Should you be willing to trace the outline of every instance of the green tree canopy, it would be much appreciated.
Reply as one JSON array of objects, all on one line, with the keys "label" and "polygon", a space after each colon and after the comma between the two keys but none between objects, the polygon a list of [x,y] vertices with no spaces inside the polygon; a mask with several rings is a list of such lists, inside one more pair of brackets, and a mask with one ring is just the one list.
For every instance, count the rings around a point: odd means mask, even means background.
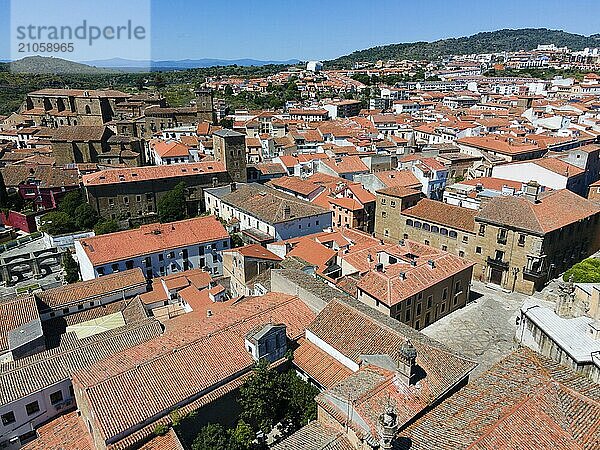
[{"label": "green tree canopy", "polygon": [[119,231],[120,227],[116,221],[111,219],[107,220],[108,219],[101,219],[94,227],[94,233],[97,235],[107,234]]},{"label": "green tree canopy", "polygon": [[76,208],[74,214],[75,222],[78,227],[83,230],[89,230],[94,228],[98,221],[99,217],[97,213],[92,206],[87,203],[83,203]]},{"label": "green tree canopy", "polygon": [[253,374],[244,384],[240,389],[240,398],[239,400],[243,410],[241,417],[254,431],[260,431],[265,435],[269,433],[284,415],[285,405],[285,398],[281,383],[277,372],[269,367],[269,362],[265,359],[261,359],[255,366],[253,370]]},{"label": "green tree canopy", "polygon": [[72,256],[70,252],[66,252],[63,256],[63,268],[65,271],[65,281],[70,284],[79,281],[79,268],[77,263]]},{"label": "green tree canopy", "polygon": [[83,204],[85,204],[85,200],[80,190],[76,190],[68,193],[59,201],[58,210],[67,214],[74,218],[76,209]]},{"label": "green tree canopy", "polygon": [[576,264],[564,273],[563,278],[564,281],[569,281],[571,277],[573,277],[573,281],[579,283],[600,283],[600,259],[594,258],[588,258]]},{"label": "green tree canopy", "polygon": [[208,424],[202,428],[192,444],[192,450],[226,450],[229,448],[230,440],[228,432],[219,424]]},{"label": "green tree canopy", "polygon": [[71,233],[77,231],[77,225],[70,215],[64,212],[58,211],[54,211],[42,216],[41,221],[40,230],[51,235],[57,235]]},{"label": "green tree canopy", "polygon": [[157,206],[159,220],[163,223],[171,222],[181,220],[187,218],[187,211],[185,193],[186,195],[186,183],[181,182],[175,186],[174,189],[164,194],[158,201]]}]

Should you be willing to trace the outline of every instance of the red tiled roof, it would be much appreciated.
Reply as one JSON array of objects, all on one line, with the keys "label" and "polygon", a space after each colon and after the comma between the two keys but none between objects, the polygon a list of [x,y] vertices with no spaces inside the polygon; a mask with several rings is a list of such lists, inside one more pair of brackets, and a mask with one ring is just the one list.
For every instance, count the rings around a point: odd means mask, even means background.
[{"label": "red tiled roof", "polygon": [[207,162],[188,163],[172,165],[149,166],[112,169],[104,170],[84,175],[82,179],[84,186],[90,186],[133,182],[190,176],[206,173],[214,174],[226,172],[225,167],[222,162],[214,161],[205,161]]},{"label": "red tiled roof", "polygon": [[245,257],[261,259],[265,259],[275,261],[281,261],[281,258],[260,245],[258,244],[253,244],[245,246],[227,250],[222,251],[224,252],[233,253],[239,253]]},{"label": "red tiled roof", "polygon": [[424,198],[420,200],[416,205],[403,211],[402,214],[414,218],[432,222],[440,225],[444,225],[459,230],[473,232],[475,227],[475,217],[478,211],[451,205],[445,203]]},{"label": "red tiled roof", "polygon": [[[410,253],[417,256],[416,261],[416,266],[411,265],[407,260],[401,260],[397,263],[388,265],[383,272],[372,270],[362,277],[358,284],[358,288],[390,307],[461,272],[471,269],[474,263],[444,251],[405,240],[405,245],[392,247],[390,254],[397,250],[399,255]],[[400,273],[404,273],[404,278],[400,277]],[[433,268],[428,262],[433,261]],[[424,256],[420,257],[421,252]]]},{"label": "red tiled roof", "polygon": [[465,449],[482,450],[511,449],[562,450],[594,450],[600,447],[600,406],[598,386],[565,366],[554,362],[525,347],[521,347],[425,415],[400,433],[398,444],[400,450],[427,450],[433,448],[443,450]]},{"label": "red tiled roof", "polygon": [[155,141],[150,143],[151,147],[161,158],[184,157],[189,156],[189,150],[187,146],[179,142],[173,141],[168,142],[166,141]]},{"label": "red tiled roof", "polygon": [[352,371],[308,340],[303,338],[299,340],[299,346],[294,352],[294,364],[325,388],[329,388],[350,375]]},{"label": "red tiled roof", "polygon": [[391,170],[389,171],[377,172],[373,174],[384,183],[386,187],[400,186],[409,187],[417,187],[421,190],[421,184],[414,174],[409,170]]},{"label": "red tiled roof", "polygon": [[[244,340],[246,333],[257,326],[269,323],[286,323],[288,338],[297,339],[315,316],[299,298],[283,294],[271,293],[265,296],[248,298],[211,317],[198,317],[186,326],[176,328],[157,338],[103,360],[74,375],[74,385],[83,388],[98,427],[99,432],[103,438],[112,438],[142,428],[149,417],[158,417],[166,415],[180,403],[188,404],[201,395],[214,390],[224,381],[238,377],[251,370],[254,362],[251,356],[245,349]],[[223,358],[223,351],[226,347],[228,356]]]},{"label": "red tiled roof", "polygon": [[523,197],[505,196],[493,198],[486,202],[477,215],[478,220],[517,228],[539,234],[548,233],[592,216],[600,212],[598,205],[566,189],[554,191],[541,195],[536,203]]},{"label": "red tiled roof", "polygon": [[133,229],[79,240],[86,254],[94,266],[114,261],[120,261],[165,250],[177,249],[197,244],[221,240],[229,240],[229,235],[221,223],[213,216],[206,216],[165,224],[154,224],[144,225],[137,229]]},{"label": "red tiled roof", "polygon": [[20,448],[24,450],[94,450],[95,448],[92,439],[84,422],[77,410],[60,416],[41,426],[37,430],[38,438]]}]

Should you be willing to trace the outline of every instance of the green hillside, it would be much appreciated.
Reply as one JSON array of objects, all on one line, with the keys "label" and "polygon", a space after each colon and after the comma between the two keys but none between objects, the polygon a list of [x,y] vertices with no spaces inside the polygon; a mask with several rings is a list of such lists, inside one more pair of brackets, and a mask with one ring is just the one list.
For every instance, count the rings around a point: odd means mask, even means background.
[{"label": "green hillside", "polygon": [[467,37],[444,39],[432,42],[401,43],[375,47],[354,52],[350,54],[328,62],[328,67],[348,67],[358,61],[372,61],[394,59],[433,60],[447,55],[456,54],[489,53],[507,51],[530,50],[534,49],[541,44],[554,44],[560,47],[566,46],[573,50],[580,50],[586,47],[600,47],[600,33],[588,37],[581,35],[542,28],[540,29],[519,29],[513,30],[507,29],[490,32],[483,32]]}]

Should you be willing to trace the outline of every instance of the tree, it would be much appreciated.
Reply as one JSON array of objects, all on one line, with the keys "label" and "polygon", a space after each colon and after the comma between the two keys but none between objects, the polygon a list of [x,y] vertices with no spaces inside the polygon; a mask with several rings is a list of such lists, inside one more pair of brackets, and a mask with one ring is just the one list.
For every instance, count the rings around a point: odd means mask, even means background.
[{"label": "tree", "polygon": [[280,375],[281,384],[282,384],[286,402],[285,415],[282,421],[282,430],[284,435],[289,435],[317,418],[317,408],[315,398],[319,392],[317,388],[309,383],[299,378],[294,370],[289,370]]},{"label": "tree", "polygon": [[226,430],[220,424],[208,424],[202,428],[194,440],[192,446],[192,450],[225,450],[229,448],[229,436]]},{"label": "tree", "polygon": [[230,438],[229,446],[231,450],[247,450],[251,448],[255,439],[255,434],[249,425],[242,420],[240,420],[237,424],[235,429],[229,430]]},{"label": "tree", "polygon": [[65,281],[70,284],[74,283],[79,281],[79,268],[77,262],[73,258],[70,252],[65,252],[63,256],[63,262],[62,266],[65,271]]},{"label": "tree", "polygon": [[274,427],[284,415],[285,399],[279,377],[277,372],[269,367],[269,362],[263,358],[254,366],[253,374],[244,384],[240,389],[240,404],[243,410],[241,417],[255,432],[261,431],[265,437]]},{"label": "tree", "polygon": [[174,189],[164,194],[159,200],[157,204],[157,208],[159,219],[162,223],[172,222],[184,219],[187,217],[187,213],[185,193],[186,193],[186,184],[183,182],[178,183]]},{"label": "tree", "polygon": [[574,282],[579,283],[600,283],[600,259],[594,258],[588,258],[576,264],[564,273],[563,278],[564,281],[569,281],[572,276]]},{"label": "tree", "polygon": [[81,205],[85,204],[85,200],[80,190],[76,190],[68,193],[61,199],[58,206],[58,210],[67,214],[74,218],[76,209]]},{"label": "tree", "polygon": [[97,213],[92,206],[87,203],[83,203],[77,207],[74,214],[75,220],[76,225],[82,230],[88,230],[93,228],[97,224],[99,217]]},{"label": "tree", "polygon": [[70,215],[64,212],[58,211],[54,211],[42,216],[41,221],[40,230],[51,235],[57,235],[71,233],[77,231],[77,225]]},{"label": "tree", "polygon": [[120,227],[116,221],[111,219],[110,220],[102,219],[94,226],[94,233],[97,235],[107,234],[119,231]]}]

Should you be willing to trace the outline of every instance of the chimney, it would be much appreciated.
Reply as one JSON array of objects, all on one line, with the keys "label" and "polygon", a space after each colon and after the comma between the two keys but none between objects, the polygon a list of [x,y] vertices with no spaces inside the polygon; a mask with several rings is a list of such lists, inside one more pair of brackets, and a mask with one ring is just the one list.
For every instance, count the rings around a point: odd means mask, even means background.
[{"label": "chimney", "polygon": [[211,310],[209,310],[211,309],[207,310],[206,315],[207,313],[207,317],[212,317],[213,314]]},{"label": "chimney", "polygon": [[541,192],[541,187],[537,181],[530,181],[524,185],[524,191],[523,193],[525,198],[534,203],[535,203],[539,200],[539,196]]},{"label": "chimney", "polygon": [[399,424],[397,415],[392,407],[388,405],[384,413],[379,416],[377,428],[380,440],[379,445],[380,450],[392,450],[395,438],[399,428]]},{"label": "chimney", "polygon": [[428,264],[432,269],[436,267],[435,263],[434,261],[430,259],[429,261],[428,259]]},{"label": "chimney", "polygon": [[592,339],[596,340],[600,340],[600,320],[591,321],[588,325],[587,331],[587,335]]},{"label": "chimney", "polygon": [[414,259],[410,261],[410,265],[413,267],[416,267],[417,266],[417,262],[416,259]]},{"label": "chimney", "polygon": [[400,272],[399,275],[399,279],[404,280],[406,280],[406,273],[404,272]]},{"label": "chimney", "polygon": [[416,363],[417,352],[410,340],[407,340],[396,354],[397,364],[397,372],[400,379],[407,385],[413,385],[415,382],[417,364]]},{"label": "chimney", "polygon": [[384,271],[384,267],[382,263],[377,263],[375,266],[375,270],[378,272],[382,272]]}]

